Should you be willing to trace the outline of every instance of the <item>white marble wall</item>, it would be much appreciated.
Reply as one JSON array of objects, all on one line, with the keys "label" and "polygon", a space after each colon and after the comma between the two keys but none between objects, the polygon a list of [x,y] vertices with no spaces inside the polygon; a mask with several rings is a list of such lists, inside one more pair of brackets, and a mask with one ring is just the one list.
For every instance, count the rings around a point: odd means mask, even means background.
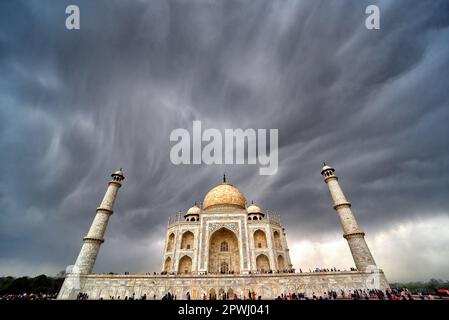
[{"label": "white marble wall", "polygon": [[[145,293],[149,299],[156,295],[156,299],[160,299],[168,292],[176,294],[178,299],[183,299],[188,291],[195,298],[199,299],[205,292],[207,296],[212,288],[218,293],[220,289],[227,291],[231,289],[240,296],[243,294],[247,295],[248,290],[254,291],[264,299],[272,299],[283,293],[304,292],[309,296],[315,294],[320,295],[331,290],[344,290],[347,294],[349,290],[362,289],[370,289],[374,288],[384,290],[388,288],[388,283],[383,273],[356,272],[305,273],[287,274],[241,275],[237,276],[231,275],[200,276],[196,275],[171,276],[137,275],[85,275],[81,276],[79,289],[73,289],[69,287],[63,286],[58,297],[60,299],[74,299],[79,292],[87,293],[90,299],[97,299],[101,298],[108,299],[112,296],[115,298],[120,297],[130,296],[134,293],[138,298]],[[70,282],[66,279],[65,283]]]}]

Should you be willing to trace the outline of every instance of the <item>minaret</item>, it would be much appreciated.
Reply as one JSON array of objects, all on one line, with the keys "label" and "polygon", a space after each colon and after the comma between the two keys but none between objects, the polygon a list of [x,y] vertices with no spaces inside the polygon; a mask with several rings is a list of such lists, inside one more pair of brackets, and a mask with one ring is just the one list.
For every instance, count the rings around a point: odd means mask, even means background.
[{"label": "minaret", "polygon": [[90,274],[92,271],[101,245],[104,241],[104,236],[110,215],[112,215],[114,204],[118,190],[121,186],[121,182],[125,179],[121,168],[110,176],[113,178],[109,181],[107,190],[100,205],[96,210],[96,214],[89,231],[83,240],[84,242],[73,269],[73,273],[82,274]]},{"label": "minaret", "polygon": [[347,241],[351,251],[357,270],[362,271],[366,270],[368,266],[376,266],[375,262],[367,245],[364,238],[364,232],[360,229],[352,212],[350,203],[346,198],[338,182],[338,177],[334,174],[335,170],[331,166],[324,164],[321,173],[324,178],[324,180],[327,184],[334,203],[334,208],[338,213],[343,230],[343,236]]}]

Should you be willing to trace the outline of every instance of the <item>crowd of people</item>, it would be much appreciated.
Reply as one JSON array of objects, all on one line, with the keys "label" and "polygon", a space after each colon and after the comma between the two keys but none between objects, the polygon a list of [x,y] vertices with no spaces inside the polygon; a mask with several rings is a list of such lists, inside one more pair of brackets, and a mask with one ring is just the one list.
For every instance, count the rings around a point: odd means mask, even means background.
[{"label": "crowd of people", "polygon": [[328,291],[320,295],[313,293],[310,296],[305,293],[294,293],[282,294],[274,300],[342,300],[346,299],[355,300],[362,300],[377,299],[384,300],[385,294],[380,290],[363,290],[359,289],[361,290],[357,290],[345,292],[344,290],[339,290],[338,292],[334,290]]},{"label": "crowd of people", "polygon": [[419,291],[414,293],[406,288],[399,288],[391,289],[391,288],[385,291],[374,289],[366,289],[350,290],[346,293],[344,290],[324,292],[321,296],[314,293],[310,296],[304,293],[294,293],[282,294],[274,300],[434,300],[435,296],[429,293]]},{"label": "crowd of people", "polygon": [[[263,269],[255,271],[250,272],[250,274],[269,274],[292,273],[303,273],[310,272],[308,273],[325,272],[330,272],[353,271],[357,271],[357,269],[353,267],[346,269],[339,269],[335,267],[329,268],[315,267],[317,268],[311,269],[309,267],[308,271],[304,271],[300,268],[298,271],[294,268],[290,269],[276,270],[263,270]],[[176,275],[185,274],[182,272],[168,271],[163,271],[161,272],[146,272],[145,275]],[[231,270],[227,272],[214,273],[205,271],[197,273],[199,275],[223,274],[234,274],[234,271]],[[124,272],[125,275],[129,274],[128,272]],[[109,275],[116,274],[111,272]]]},{"label": "crowd of people", "polygon": [[[438,294],[432,294],[428,292],[416,291],[414,292],[406,288],[391,288],[385,291],[373,289],[366,289],[350,290],[346,292],[342,290],[335,291],[333,290],[318,294],[312,293],[310,296],[303,292],[282,293],[273,300],[433,300],[439,298]],[[208,294],[204,293],[198,299],[205,300],[260,300],[264,298],[254,291],[250,291],[240,295],[236,293],[230,294],[224,291],[217,293],[213,292]],[[24,293],[22,294],[10,294],[0,295],[0,300],[55,300],[58,294],[32,294]],[[109,300],[146,300],[148,299],[157,300],[156,294],[148,298],[146,293],[138,297],[134,292],[132,295],[123,297],[119,296],[110,296]],[[178,297],[173,293],[167,292],[162,298],[162,300],[177,300]],[[89,300],[89,295],[81,291],[77,296],[77,300]],[[189,291],[182,299],[189,300],[193,299]]]},{"label": "crowd of people", "polygon": [[291,269],[275,270],[266,270],[263,269],[252,272],[250,270],[249,274],[273,274],[290,273],[295,273],[295,269]]},{"label": "crowd of people", "polygon": [[[396,288],[384,291],[375,289],[366,289],[350,290],[346,292],[342,290],[335,291],[335,290],[328,291],[321,294],[312,293],[312,296],[302,292],[286,293],[282,293],[273,300],[434,300],[435,296],[431,294],[422,292],[413,292],[405,288]],[[263,296],[257,295],[256,291],[248,291],[248,292],[239,296],[237,293],[230,294],[226,292],[203,294],[201,295],[200,300],[261,300]],[[162,297],[162,300],[177,300],[177,296],[169,292]],[[187,292],[184,298],[186,300],[191,300],[192,298],[190,292]],[[152,298],[156,301],[156,295]],[[130,300],[134,300],[134,294],[133,298]]]},{"label": "crowd of people", "polygon": [[[309,273],[324,272],[342,272],[349,271],[345,269],[342,270],[335,267],[330,268],[326,268],[316,267],[317,268],[307,270]],[[349,270],[350,271],[357,271],[357,269],[352,267]],[[303,273],[303,271],[300,267],[299,272],[299,273]]]},{"label": "crowd of people", "polygon": [[[255,292],[256,291],[251,291],[249,290],[246,297],[242,295],[240,296],[236,293],[229,294],[228,292],[222,291],[224,292],[219,292],[218,295],[215,293],[209,293],[209,297],[204,293],[203,292],[202,300],[261,300],[262,298],[261,296],[257,296]],[[187,293],[189,297],[190,299],[190,293]]]},{"label": "crowd of people", "polygon": [[10,294],[0,295],[0,300],[52,300],[56,299],[57,295],[58,294],[44,294],[40,293],[36,294],[32,293],[31,294],[25,293],[21,293],[23,294]]},{"label": "crowd of people", "polygon": [[88,300],[89,298],[88,294],[86,293],[80,292],[79,294],[78,292],[77,299],[78,300]]}]

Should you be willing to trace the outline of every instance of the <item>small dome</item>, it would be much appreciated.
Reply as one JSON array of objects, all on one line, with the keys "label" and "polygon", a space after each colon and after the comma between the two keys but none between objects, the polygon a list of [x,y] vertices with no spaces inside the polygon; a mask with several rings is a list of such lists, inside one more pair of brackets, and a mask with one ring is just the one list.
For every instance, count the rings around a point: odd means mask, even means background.
[{"label": "small dome", "polygon": [[322,169],[321,174],[325,173],[323,172],[327,170],[332,170],[333,172],[335,171],[333,167],[330,166],[325,163],[324,164],[324,165]]},{"label": "small dome", "polygon": [[261,213],[262,213],[262,212],[261,208],[254,204],[253,204],[251,205],[247,208],[247,210],[248,214]]},{"label": "small dome", "polygon": [[203,209],[206,209],[212,206],[219,205],[232,205],[237,206],[245,210],[246,204],[246,200],[243,194],[238,189],[231,185],[225,182],[224,182],[210,190],[206,195],[203,202]]},{"label": "small dome", "polygon": [[197,205],[195,205],[189,209],[186,214],[187,215],[199,215],[201,210]]},{"label": "small dome", "polygon": [[122,168],[119,169],[119,170],[115,172],[111,175],[112,177],[118,175],[122,177],[124,180],[124,174],[122,170]]}]

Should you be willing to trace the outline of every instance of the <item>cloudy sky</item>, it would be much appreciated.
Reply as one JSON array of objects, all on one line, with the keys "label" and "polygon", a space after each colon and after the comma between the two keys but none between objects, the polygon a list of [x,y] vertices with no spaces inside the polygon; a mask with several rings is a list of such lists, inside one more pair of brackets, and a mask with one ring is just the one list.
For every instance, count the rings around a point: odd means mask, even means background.
[{"label": "cloudy sky", "polygon": [[[160,271],[167,218],[198,201],[227,174],[228,180],[263,208],[276,211],[282,216],[294,266],[304,270],[315,266],[348,268],[354,265],[320,171],[323,160],[333,165],[379,267],[384,269],[389,280],[449,279],[449,1],[218,1],[117,1],[33,1],[5,0],[0,2],[0,243],[0,275],[55,274],[74,262],[106,187],[110,173],[122,166],[126,176],[95,267],[96,272],[137,272]],[[173,165],[170,161],[170,132],[177,127],[191,130],[192,120],[201,120],[204,128],[275,128],[279,130],[279,171],[273,176],[259,176],[259,165]],[[381,30],[365,29],[365,6],[375,3],[381,7]],[[65,28],[66,5],[78,4],[81,11],[81,30],[70,31]]]}]

